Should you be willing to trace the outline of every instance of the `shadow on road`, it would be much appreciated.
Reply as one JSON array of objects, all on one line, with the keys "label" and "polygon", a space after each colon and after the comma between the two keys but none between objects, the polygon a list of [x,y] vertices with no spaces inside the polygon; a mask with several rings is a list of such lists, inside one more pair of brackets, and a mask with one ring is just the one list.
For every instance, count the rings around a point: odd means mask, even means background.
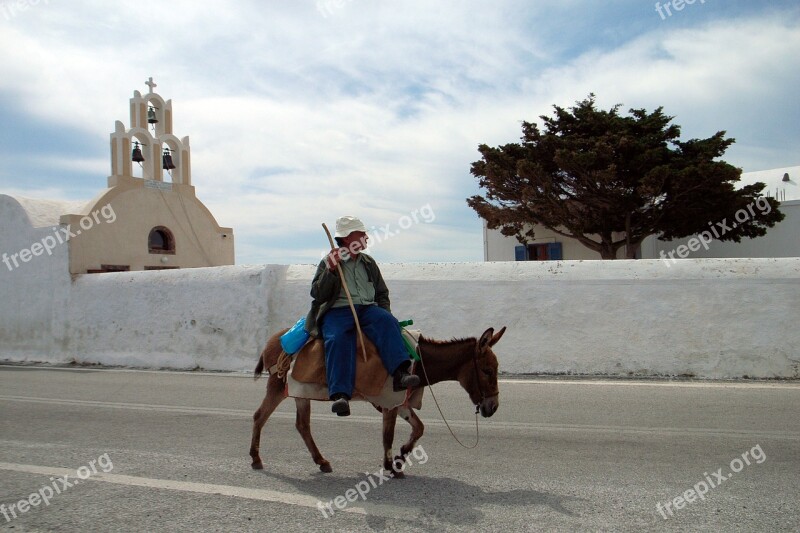
[{"label": "shadow on road", "polygon": [[[360,496],[354,502],[346,504],[351,508],[360,507],[367,511],[366,521],[369,527],[378,531],[397,527],[398,522],[411,527],[426,529],[442,523],[458,526],[473,527],[484,519],[483,506],[523,507],[542,506],[567,516],[578,516],[563,505],[571,501],[586,501],[581,498],[523,489],[516,489],[508,491],[490,491],[457,479],[429,477],[410,474],[406,479],[394,479],[380,483],[375,475],[376,487],[370,486],[364,500]],[[297,479],[279,473],[263,471],[264,476],[286,483],[296,488],[298,492],[318,499],[324,506],[338,496],[344,496],[346,491],[369,479],[370,475],[354,476],[337,476],[329,474],[316,474],[310,479]],[[337,511],[336,505],[332,505],[332,510]],[[319,518],[324,519],[322,509]],[[335,520],[335,515],[328,519]]]}]

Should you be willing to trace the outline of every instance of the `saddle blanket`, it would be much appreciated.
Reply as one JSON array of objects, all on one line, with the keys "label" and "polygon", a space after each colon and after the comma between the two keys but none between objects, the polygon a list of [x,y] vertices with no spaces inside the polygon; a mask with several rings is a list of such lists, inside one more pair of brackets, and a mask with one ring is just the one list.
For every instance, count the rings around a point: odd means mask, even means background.
[{"label": "saddle blanket", "polygon": [[[422,387],[410,393],[405,390],[393,391],[393,378],[386,370],[373,344],[365,337],[367,359],[365,363],[359,343],[357,347],[356,372],[356,381],[352,399],[368,401],[377,407],[388,408],[405,406],[420,410],[423,393]],[[285,393],[287,397],[305,398],[315,400],[329,400],[325,369],[324,345],[322,339],[311,339],[292,359],[290,369],[287,375]],[[419,331],[403,330],[403,335],[415,350],[419,337]]]}]

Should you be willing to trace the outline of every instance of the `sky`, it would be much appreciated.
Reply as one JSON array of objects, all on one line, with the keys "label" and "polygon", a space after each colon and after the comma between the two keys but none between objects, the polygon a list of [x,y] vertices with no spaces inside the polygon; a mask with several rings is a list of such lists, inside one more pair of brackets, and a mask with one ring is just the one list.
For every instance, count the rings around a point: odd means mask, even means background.
[{"label": "sky", "polygon": [[129,100],[151,75],[162,98],[173,100],[174,134],[190,137],[193,186],[220,225],[234,228],[237,264],[316,264],[329,245],[321,224],[332,227],[339,215],[358,215],[372,232],[370,251],[381,262],[483,261],[482,223],[465,199],[481,192],[469,169],[482,143],[493,146],[520,141],[522,121],[537,122],[557,105],[568,108],[594,92],[599,108],[662,108],[682,129],[681,139],[706,138],[723,129],[736,140],[723,159],[747,172],[800,165],[800,7],[796,0],[708,0],[656,2],[649,0],[497,0],[493,1],[351,0],[174,1],[0,0],[0,193],[46,199],[89,200],[105,187],[110,170],[109,136],[117,119],[129,127]]}]

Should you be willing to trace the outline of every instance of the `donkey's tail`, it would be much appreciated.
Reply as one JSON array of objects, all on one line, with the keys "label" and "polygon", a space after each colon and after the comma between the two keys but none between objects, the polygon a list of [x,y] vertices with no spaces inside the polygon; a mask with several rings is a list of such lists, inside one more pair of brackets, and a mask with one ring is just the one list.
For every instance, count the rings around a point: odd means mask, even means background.
[{"label": "donkey's tail", "polygon": [[[290,359],[282,349],[280,342],[280,336],[289,329],[283,329],[269,338],[266,345],[260,354],[257,364],[254,371],[254,379],[258,379],[265,370],[271,373],[276,372],[281,379],[288,368],[288,363]],[[281,354],[284,354],[285,361],[281,361]]]},{"label": "donkey's tail", "polygon": [[264,369],[264,365],[263,352],[259,355],[259,357],[257,365],[254,370],[254,380],[257,380],[262,374]]}]

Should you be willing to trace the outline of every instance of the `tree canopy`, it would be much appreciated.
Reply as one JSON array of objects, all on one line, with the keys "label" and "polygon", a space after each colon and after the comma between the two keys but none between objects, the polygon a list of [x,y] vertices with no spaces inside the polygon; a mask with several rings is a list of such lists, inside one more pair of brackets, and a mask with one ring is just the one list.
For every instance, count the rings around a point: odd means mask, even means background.
[{"label": "tree canopy", "polygon": [[[568,110],[554,105],[554,117],[541,116],[543,131],[535,123],[523,122],[521,142],[494,147],[479,145],[481,160],[472,163],[471,172],[485,191],[485,196],[476,195],[467,199],[467,204],[486,220],[490,229],[500,229],[503,235],[516,237],[522,244],[534,238],[534,225],[541,225],[564,237],[574,238],[606,259],[615,259],[620,247],[627,245],[627,258],[633,258],[642,241],[651,234],[668,241],[701,233],[720,221],[732,221],[740,210],[749,207],[747,220],[726,223],[726,230],[714,234],[719,240],[739,242],[744,237],[759,237],[784,217],[775,199],[759,197],[765,185],[758,183],[735,189],[741,170],[719,159],[734,141],[722,130],[709,138],[680,141],[680,129],[660,107],[653,112],[631,108],[627,117],[619,114],[620,104],[607,111],[595,108],[595,95],[591,95]],[[767,208],[753,209],[756,199]]]}]

